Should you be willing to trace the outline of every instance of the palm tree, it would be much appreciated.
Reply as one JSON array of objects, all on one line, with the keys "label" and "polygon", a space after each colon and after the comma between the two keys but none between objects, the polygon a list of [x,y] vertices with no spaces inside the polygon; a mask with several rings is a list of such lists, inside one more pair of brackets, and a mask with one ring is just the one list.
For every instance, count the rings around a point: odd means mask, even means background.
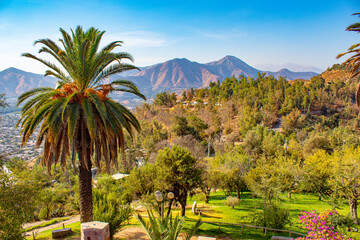
[{"label": "palm tree", "polygon": [[[351,77],[349,78],[354,78],[360,74],[360,43],[358,43],[353,45],[349,48],[347,52],[342,53],[337,56],[337,58],[339,58],[347,54],[353,54],[352,56],[347,59],[344,63],[349,66],[350,66],[351,70]],[[360,23],[356,23],[349,25],[346,29],[346,31],[353,31],[359,33],[360,33]],[[360,85],[359,83],[356,93],[356,102],[359,107],[360,105]],[[360,18],[360,13],[355,13],[352,15],[358,15]]]},{"label": "palm tree", "polygon": [[50,171],[51,165],[59,163],[63,168],[66,164],[66,158],[70,156],[75,169],[78,164],[79,176],[80,210],[81,222],[93,221],[92,202],[92,175],[91,170],[93,163],[99,168],[101,160],[105,162],[106,170],[109,171],[110,165],[116,162],[120,150],[124,151],[124,134],[123,127],[132,137],[135,128],[138,132],[140,128],[139,123],[132,113],[123,106],[110,98],[109,94],[117,91],[128,92],[145,99],[133,83],[125,80],[117,80],[106,84],[105,80],[111,75],[138,68],[130,64],[122,63],[122,59],[133,61],[132,55],[123,52],[113,53],[114,48],[121,46],[121,41],[112,42],[99,50],[100,41],[105,32],[94,28],[83,31],[82,27],[78,26],[75,31],[71,30],[71,35],[60,28],[63,39],[59,39],[63,49],[50,39],[41,39],[34,43],[43,45],[39,52],[49,54],[61,65],[59,66],[28,53],[22,55],[34,59],[46,65],[49,69],[45,72],[45,76],[52,76],[58,79],[56,88],[44,87],[33,89],[22,94],[18,99],[18,105],[24,102],[21,112],[21,117],[18,123],[21,127],[22,142],[23,146],[39,125],[39,133],[37,139],[36,146],[44,145],[44,150],[41,161]]}]

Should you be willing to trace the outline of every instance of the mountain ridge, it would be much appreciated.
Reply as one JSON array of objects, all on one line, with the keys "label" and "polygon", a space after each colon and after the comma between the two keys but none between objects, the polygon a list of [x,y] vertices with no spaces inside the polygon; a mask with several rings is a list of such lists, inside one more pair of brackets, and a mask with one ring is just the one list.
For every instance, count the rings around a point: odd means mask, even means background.
[{"label": "mountain ridge", "polygon": [[[285,68],[276,72],[266,71],[262,71],[251,66],[235,56],[228,55],[218,60],[205,63],[200,63],[184,58],[175,58],[162,63],[155,64],[150,66],[139,68],[143,71],[133,71],[112,76],[104,81],[110,81],[121,78],[125,78],[134,82],[145,95],[149,97],[153,96],[157,93],[163,91],[172,91],[183,90],[191,88],[200,88],[207,87],[211,82],[222,81],[227,77],[233,76],[238,77],[242,75],[249,77],[256,78],[259,72],[268,75],[272,75],[277,78],[280,77],[285,77],[289,80],[300,79],[308,80],[312,77],[318,75],[316,72],[293,72]],[[10,67],[0,72],[0,92],[5,92],[8,97],[17,97],[22,93],[33,88],[46,86],[55,87],[56,79],[51,77],[45,77],[41,74],[37,74]]]}]

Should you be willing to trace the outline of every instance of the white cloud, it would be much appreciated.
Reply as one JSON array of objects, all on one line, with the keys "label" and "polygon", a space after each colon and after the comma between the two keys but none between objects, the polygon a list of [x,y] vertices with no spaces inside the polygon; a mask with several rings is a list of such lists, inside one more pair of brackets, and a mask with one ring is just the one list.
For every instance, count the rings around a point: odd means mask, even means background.
[{"label": "white cloud", "polygon": [[104,42],[107,42],[111,41],[120,40],[124,42],[124,47],[130,48],[141,47],[156,47],[167,46],[171,44],[164,36],[158,33],[147,31],[131,31],[129,32],[124,32],[120,34],[114,34],[104,35]]}]

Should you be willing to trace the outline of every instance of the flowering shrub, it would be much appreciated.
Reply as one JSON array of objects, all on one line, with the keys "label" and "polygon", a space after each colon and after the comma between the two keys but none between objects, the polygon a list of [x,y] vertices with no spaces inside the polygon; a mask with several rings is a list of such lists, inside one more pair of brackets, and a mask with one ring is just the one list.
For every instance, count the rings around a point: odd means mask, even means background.
[{"label": "flowering shrub", "polygon": [[333,215],[338,214],[337,211],[328,210],[318,215],[315,211],[311,212],[302,212],[302,216],[300,216],[300,221],[303,225],[303,229],[304,228],[308,230],[307,237],[301,237],[295,239],[299,240],[313,239],[324,240],[353,240],[339,233],[334,231],[334,227],[330,221],[329,217]]}]

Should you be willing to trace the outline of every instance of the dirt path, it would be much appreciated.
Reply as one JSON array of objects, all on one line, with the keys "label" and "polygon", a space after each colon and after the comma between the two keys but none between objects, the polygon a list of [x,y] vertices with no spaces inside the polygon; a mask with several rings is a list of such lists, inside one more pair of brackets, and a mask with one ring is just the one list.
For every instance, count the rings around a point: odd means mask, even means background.
[{"label": "dirt path", "polygon": [[[116,234],[115,237],[116,240],[147,240],[149,239],[143,229],[139,227],[127,227],[129,228],[125,228]],[[217,240],[232,240],[229,238],[217,238]],[[190,239],[192,240],[197,240],[198,238],[199,237],[195,236]]]},{"label": "dirt path", "polygon": [[38,225],[51,221],[51,219],[49,220],[44,220],[35,222],[27,223],[23,224],[23,229],[25,229]]},{"label": "dirt path", "polygon": [[[73,217],[72,217],[65,221],[60,222],[44,227],[43,227],[26,232],[26,234],[32,235],[32,232],[39,233],[48,230],[60,227],[62,227],[64,223],[65,226],[72,223],[79,222],[80,220],[80,216],[78,215]],[[47,222],[45,221],[40,221],[42,222],[31,223],[33,227],[34,226],[40,224],[43,222]],[[32,226],[27,226],[27,228],[30,227]]]},{"label": "dirt path", "polygon": [[120,240],[120,239],[135,240],[137,239],[142,240],[147,240],[149,239],[142,228],[138,227],[127,227],[129,228],[125,228],[116,234],[115,235],[115,239]]}]

